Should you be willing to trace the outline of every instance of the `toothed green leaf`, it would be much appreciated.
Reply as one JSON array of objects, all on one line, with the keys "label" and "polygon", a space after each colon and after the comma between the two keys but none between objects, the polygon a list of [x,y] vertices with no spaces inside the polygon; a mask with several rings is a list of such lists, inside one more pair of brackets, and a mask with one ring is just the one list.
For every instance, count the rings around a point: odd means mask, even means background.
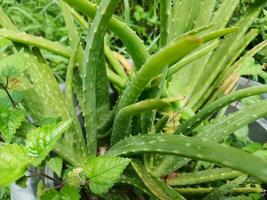
[{"label": "toothed green leaf", "polygon": [[48,163],[48,167],[54,172],[56,173],[59,178],[61,175],[63,165],[63,161],[62,158],[58,157],[56,157],[51,159],[50,159]]},{"label": "toothed green leaf", "polygon": [[[150,134],[148,135],[144,135],[134,136],[126,139],[113,146],[108,152],[107,155],[113,156],[128,155],[126,154],[154,153],[168,154],[202,160],[214,163],[232,168],[253,176],[256,177],[265,182],[267,182],[267,177],[266,179],[267,172],[266,168],[267,164],[267,161],[256,156],[245,152],[241,150],[214,142],[203,138],[189,137],[178,135],[168,135]],[[248,162],[251,165],[247,165]]]},{"label": "toothed green leaf", "polygon": [[218,188],[213,190],[210,194],[206,196],[203,200],[212,200],[217,199],[221,200],[224,199],[222,196],[226,195],[229,191],[243,183],[247,178],[247,176],[245,175],[243,175],[230,182]]},{"label": "toothed green leaf", "polygon": [[89,179],[89,185],[92,192],[96,194],[102,194],[109,191],[108,190],[119,180],[121,174],[125,168],[126,168],[130,161],[130,159],[117,157],[105,156],[99,156],[101,157],[97,157],[89,158],[84,167],[84,171],[86,175]]},{"label": "toothed green leaf", "polygon": [[21,124],[25,117],[25,115],[23,111],[19,109],[15,108],[0,108],[0,134],[6,143],[10,143],[13,138],[14,134],[15,136],[16,131],[21,125]]},{"label": "toothed green leaf", "polygon": [[49,153],[51,151],[52,151],[55,146],[57,142],[61,137],[63,133],[67,130],[71,122],[71,121],[61,123],[57,124],[48,125],[35,129],[29,133],[27,135],[26,146],[28,153],[28,155],[32,157],[32,164],[35,166],[39,165],[45,158]]}]

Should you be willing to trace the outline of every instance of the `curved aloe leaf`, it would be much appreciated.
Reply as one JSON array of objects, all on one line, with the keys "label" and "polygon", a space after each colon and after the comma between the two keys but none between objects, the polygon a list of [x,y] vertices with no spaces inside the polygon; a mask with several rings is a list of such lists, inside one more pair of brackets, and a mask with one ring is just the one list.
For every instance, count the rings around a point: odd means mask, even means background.
[{"label": "curved aloe leaf", "polygon": [[149,152],[165,154],[169,154],[207,161],[232,168],[243,172],[258,178],[263,181],[267,183],[267,161],[257,157],[256,156],[234,148],[223,145],[203,139],[183,136],[173,135],[141,135],[128,138],[119,143],[115,145],[108,151],[107,155],[117,156],[129,154]]},{"label": "curved aloe leaf", "polygon": [[[147,50],[145,46],[139,37],[135,34],[133,30],[128,27],[126,23],[123,22],[115,17],[112,17],[109,22],[108,26],[113,32],[117,34],[119,38],[123,41],[129,52],[129,53],[132,57],[136,67],[138,69],[144,64],[147,59],[149,55]],[[62,0],[64,1],[79,11],[93,19],[95,17],[97,9],[97,6],[86,0]]]},{"label": "curved aloe leaf", "polygon": [[[203,187],[191,188],[188,187],[184,188],[175,188],[175,190],[184,195],[197,196],[202,196],[208,194],[214,190],[219,188],[209,187]],[[255,187],[236,187],[238,188],[234,188],[227,193],[233,195],[240,194],[259,193],[263,193],[264,191],[264,189]],[[248,200],[246,199],[234,199],[237,200]],[[249,200],[251,200],[250,197]]]},{"label": "curved aloe leaf", "polygon": [[267,114],[267,100],[261,100],[255,104],[247,107],[228,116],[223,117],[215,120],[210,123],[202,128],[201,129],[196,137],[201,138],[205,138],[211,141],[214,141],[219,142],[229,135],[230,134],[246,125],[259,119],[266,116]]},{"label": "curved aloe leaf", "polygon": [[[96,98],[98,98],[97,93],[97,87],[99,87],[99,80],[95,77],[105,75],[105,65],[103,62],[104,56],[103,51],[104,35],[104,31],[116,7],[120,0],[108,0],[106,1],[101,1],[99,9],[98,9],[93,23],[88,36],[82,73],[83,85],[83,93],[84,113],[85,125],[87,140],[87,147],[89,155],[95,156],[97,149],[97,103]],[[101,83],[103,88],[100,89],[103,91],[108,91],[107,85]],[[97,74],[100,69],[103,74]]]},{"label": "curved aloe leaf", "polygon": [[202,200],[212,200],[216,199],[223,200],[224,198],[223,196],[225,195],[234,188],[238,186],[244,182],[247,178],[247,176],[246,175],[242,175],[234,180],[216,189],[215,189]]},{"label": "curved aloe leaf", "polygon": [[[160,51],[150,57],[147,61],[138,72],[133,80],[129,84],[125,90],[118,103],[117,112],[124,107],[129,105],[135,102],[135,101],[144,89],[144,85],[145,86],[156,76],[160,74],[164,67],[170,64],[179,60],[192,51],[200,46],[204,43],[217,38],[225,35],[231,33],[237,29],[234,28],[227,29],[222,29],[205,35],[201,37],[193,36],[186,36],[181,38],[175,39],[169,44]],[[127,118],[122,121],[118,121],[115,116],[114,124],[118,123],[125,127],[118,131],[112,131],[111,143],[116,143],[121,139],[130,135],[127,131],[130,123],[130,118]]]},{"label": "curved aloe leaf", "polygon": [[[120,110],[117,115],[117,121],[122,121],[125,119],[129,118],[134,115],[144,112],[149,111],[155,109],[162,109],[168,107],[170,107],[172,103],[178,100],[178,98],[166,98],[162,99],[152,99],[141,101],[125,107]],[[116,122],[112,128],[114,132],[120,131],[125,126],[120,126],[124,124],[117,123]]]},{"label": "curved aloe leaf", "polygon": [[170,67],[168,71],[167,78],[169,78],[177,72],[187,65],[200,58],[203,56],[207,55],[210,52],[219,46],[220,42],[218,41],[216,41],[206,46],[191,54],[187,56],[183,59],[174,65]]},{"label": "curved aloe leaf", "polygon": [[72,119],[73,123],[79,137],[77,137],[77,143],[79,143],[81,147],[83,155],[85,158],[87,155],[87,151],[82,130],[78,117],[77,118],[76,108],[74,104],[74,99],[73,84],[74,74],[75,62],[77,57],[78,49],[79,48],[77,44],[76,47],[76,49],[74,53],[71,57],[69,61],[66,77],[65,92],[66,105],[71,119]]},{"label": "curved aloe leaf", "polygon": [[59,43],[50,41],[41,37],[38,37],[34,36],[24,33],[21,32],[4,29],[0,29],[0,36],[3,37],[4,37],[12,41],[20,43],[27,45],[32,45],[40,48],[45,49],[54,53],[60,55],[64,57],[69,58],[72,52],[71,50],[60,44]]},{"label": "curved aloe leaf", "polygon": [[160,3],[160,26],[161,24],[160,31],[160,43],[161,47],[165,46],[170,38],[171,28],[172,10],[172,3],[171,1],[161,0]]},{"label": "curved aloe leaf", "polygon": [[257,87],[253,87],[239,90],[239,91],[234,92],[231,94],[224,96],[213,102],[207,105],[199,112],[188,121],[184,124],[181,124],[178,128],[176,132],[177,133],[185,133],[188,131],[192,130],[202,122],[208,117],[220,109],[228,105],[233,102],[249,96],[253,96],[258,94],[265,93],[267,92],[267,86],[261,86]]},{"label": "curved aloe leaf", "polygon": [[241,175],[242,173],[238,171],[230,169],[231,168],[217,168],[213,169],[210,169],[202,171],[197,171],[195,172],[178,174],[176,177],[172,177],[167,180],[167,184],[173,186],[180,186],[193,185],[210,182],[214,181],[231,179],[235,178]]},{"label": "curved aloe leaf", "polygon": [[158,199],[163,200],[185,200],[185,198],[177,192],[170,187],[165,184],[165,183],[149,174],[142,165],[134,161],[131,161],[131,164],[134,169],[144,184],[150,191],[153,195],[155,195]]}]

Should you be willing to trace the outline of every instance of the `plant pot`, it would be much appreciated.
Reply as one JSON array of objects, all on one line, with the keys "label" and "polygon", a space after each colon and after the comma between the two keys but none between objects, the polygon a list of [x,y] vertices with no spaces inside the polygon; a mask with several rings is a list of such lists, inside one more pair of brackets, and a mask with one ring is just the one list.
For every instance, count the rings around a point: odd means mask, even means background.
[{"label": "plant pot", "polygon": [[[26,188],[22,188],[22,187],[14,183],[10,187],[11,200],[38,200],[37,194],[38,186],[38,182],[41,180],[43,180],[44,184],[46,187],[47,188],[52,188],[54,185],[53,181],[49,179],[40,177],[41,176],[34,176],[34,174],[36,174],[40,172],[37,168],[32,168],[25,174],[28,176],[33,176],[29,178],[28,177],[26,184]],[[51,176],[49,177],[53,177],[53,172],[46,166],[42,172],[45,174]]]}]

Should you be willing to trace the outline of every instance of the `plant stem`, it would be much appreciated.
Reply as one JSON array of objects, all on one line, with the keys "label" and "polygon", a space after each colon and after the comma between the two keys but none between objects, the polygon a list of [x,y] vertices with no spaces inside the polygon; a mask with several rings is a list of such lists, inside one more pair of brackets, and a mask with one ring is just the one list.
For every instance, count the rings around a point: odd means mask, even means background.
[{"label": "plant stem", "polygon": [[6,83],[4,86],[1,82],[0,84],[0,88],[2,88],[7,95],[14,108],[16,108],[17,105],[13,99],[7,88],[9,78],[8,80],[8,77]]}]

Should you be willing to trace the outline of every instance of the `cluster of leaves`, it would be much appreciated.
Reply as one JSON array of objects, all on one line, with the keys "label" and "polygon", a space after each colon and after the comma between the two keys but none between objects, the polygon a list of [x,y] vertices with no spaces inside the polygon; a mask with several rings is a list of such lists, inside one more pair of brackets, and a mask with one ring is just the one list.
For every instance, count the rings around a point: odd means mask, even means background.
[{"label": "cluster of leaves", "polygon": [[[122,1],[123,9],[116,11],[127,23],[118,17],[113,15],[120,4],[118,0],[89,1],[85,0],[61,0],[44,6],[41,2],[23,1],[12,5],[5,2],[5,11],[11,16],[10,6],[18,5],[25,6],[25,11],[35,6],[59,20],[58,26],[64,27],[65,32],[50,35],[45,33],[26,31],[34,35],[21,32],[21,22],[14,16],[13,21],[20,26],[16,27],[5,13],[0,9],[0,35],[5,38],[0,56],[1,91],[10,104],[1,109],[0,131],[3,142],[0,147],[0,186],[6,186],[24,176],[29,166],[41,168],[46,164],[54,173],[54,177],[41,172],[29,176],[42,176],[53,181],[54,187],[48,187],[41,181],[38,185],[38,194],[41,199],[70,199],[75,200],[80,198],[125,199],[130,197],[166,200],[171,199],[253,199],[255,194],[258,199],[263,191],[262,184],[267,182],[266,159],[265,145],[258,145],[248,139],[246,126],[250,123],[267,115],[267,100],[260,100],[230,115],[225,115],[225,108],[235,101],[267,92],[267,86],[254,87],[233,92],[240,75],[259,76],[265,80],[266,76],[261,65],[255,63],[253,56],[264,48],[267,43],[262,42],[246,52],[244,51],[258,34],[258,30],[249,28],[265,6],[266,0],[256,0],[250,3],[247,10],[233,25],[238,27],[226,28],[240,2],[236,0],[215,1],[205,0],[201,3],[197,0],[149,1]],[[68,60],[68,66],[62,77],[66,80],[64,96],[46,58],[50,54]],[[119,52],[123,52],[133,59],[131,65]],[[18,102],[15,97],[15,91],[22,92],[23,98]],[[115,101],[110,100],[110,91],[115,94]],[[91,24],[87,25],[87,17],[92,19]],[[83,32],[88,32],[87,38],[83,38]],[[82,113],[82,117],[77,116],[77,110]],[[140,33],[140,38],[131,28]],[[110,35],[104,40],[106,31]],[[57,158],[49,152],[56,152]],[[32,22],[29,17],[24,22]],[[127,189],[127,194],[120,191]],[[37,37],[43,34],[45,38]]]}]

